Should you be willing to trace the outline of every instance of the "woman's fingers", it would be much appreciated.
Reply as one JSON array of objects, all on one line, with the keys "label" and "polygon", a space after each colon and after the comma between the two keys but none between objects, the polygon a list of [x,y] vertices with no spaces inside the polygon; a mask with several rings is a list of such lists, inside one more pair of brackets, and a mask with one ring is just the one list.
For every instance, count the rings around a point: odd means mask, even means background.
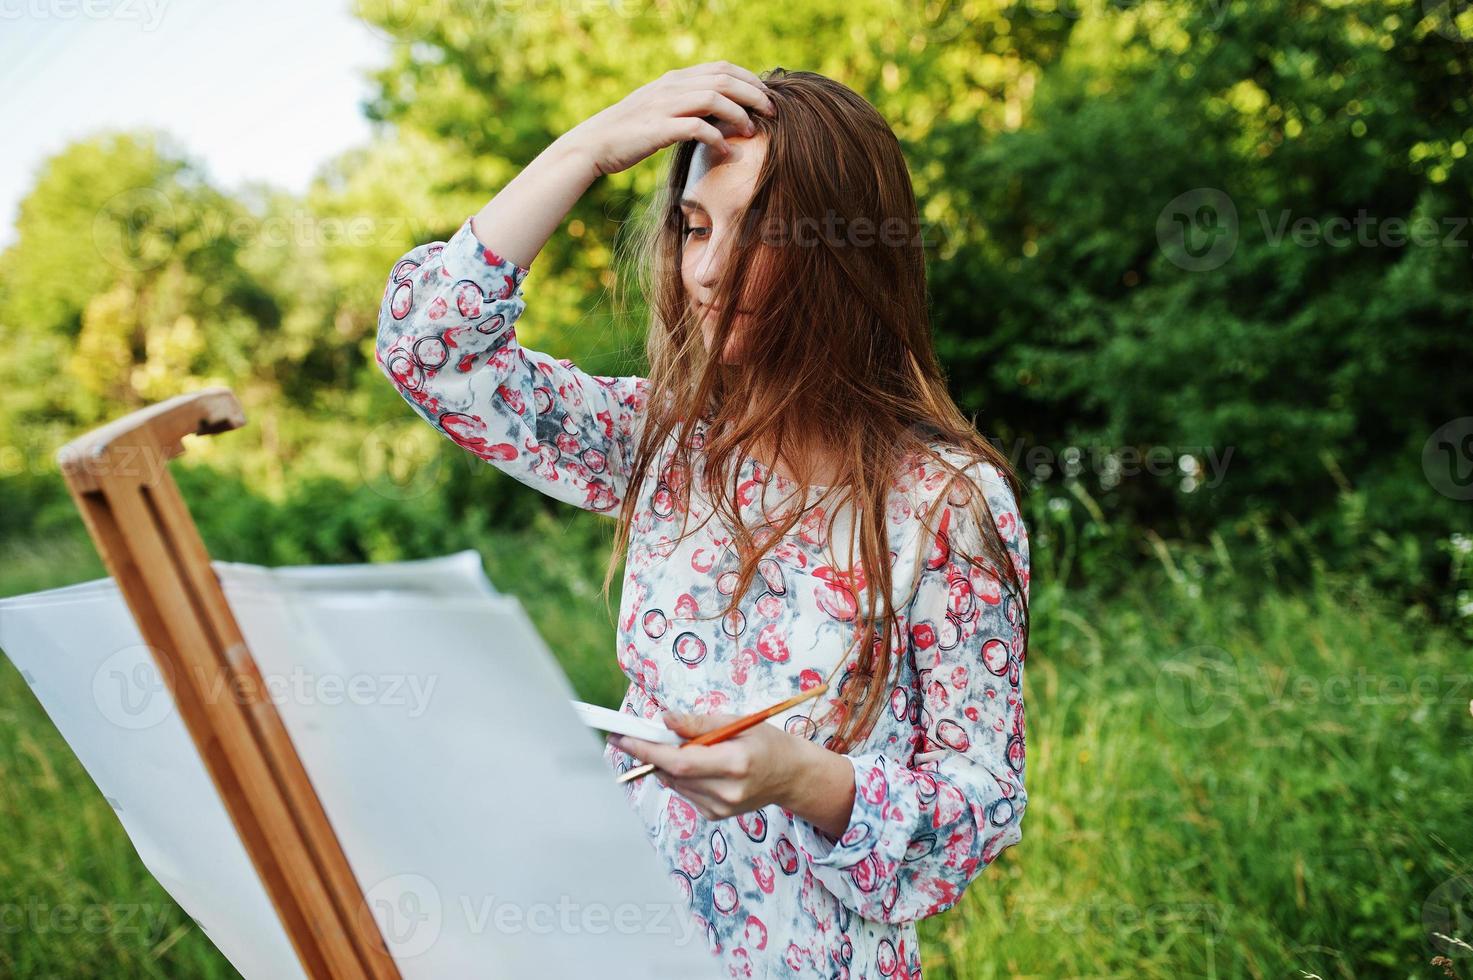
[{"label": "woman's fingers", "polygon": [[677,70],[672,74],[683,79],[711,75],[727,75],[741,80],[766,93],[767,87],[757,74],[748,69],[725,60],[701,63]]},{"label": "woman's fingers", "polygon": [[725,136],[718,127],[700,118],[685,116],[670,119],[671,131],[663,141],[663,145],[690,139],[696,139],[710,147],[714,151],[725,151],[728,147]]},{"label": "woman's fingers", "polygon": [[722,750],[725,746],[680,746],[658,743],[629,736],[618,736],[614,743],[619,749],[643,762],[652,763],[660,770],[679,779],[729,776],[733,767],[730,753]]},{"label": "woman's fingers", "polygon": [[748,115],[746,109],[729,97],[711,89],[697,89],[683,94],[676,103],[674,114],[681,116],[698,116],[725,123],[736,133],[751,136],[756,130]]},{"label": "woman's fingers", "polygon": [[774,110],[774,103],[765,85],[759,81],[755,83],[744,78],[723,73],[696,77],[690,81],[697,88],[717,92],[746,107],[771,115]]}]

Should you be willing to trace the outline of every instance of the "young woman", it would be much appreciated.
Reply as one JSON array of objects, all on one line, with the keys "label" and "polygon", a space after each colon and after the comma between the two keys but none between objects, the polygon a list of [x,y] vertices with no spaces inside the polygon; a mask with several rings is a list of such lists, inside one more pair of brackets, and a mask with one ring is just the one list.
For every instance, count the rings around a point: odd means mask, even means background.
[{"label": "young woman", "polygon": [[[1019,841],[1025,804],[1022,669],[1027,653],[1029,553],[1015,474],[950,399],[931,342],[917,208],[905,161],[892,131],[871,105],[846,87],[814,73],[772,70],[763,77],[724,61],[670,71],[560,136],[448,240],[415,247],[393,267],[380,314],[377,361],[412,407],[457,445],[554,498],[618,519],[605,590],[626,557],[616,659],[631,681],[621,710],[664,722],[687,737],[827,681],[828,693],[718,746],[682,748],[615,736],[605,753],[617,772],[650,760],[658,773],[626,785],[629,800],[732,977],[919,977],[915,920],[945,910],[1002,850]],[[625,170],[671,143],[676,145],[642,245],[652,317],[648,377],[595,377],[516,341],[530,264],[577,199],[598,176]]]}]

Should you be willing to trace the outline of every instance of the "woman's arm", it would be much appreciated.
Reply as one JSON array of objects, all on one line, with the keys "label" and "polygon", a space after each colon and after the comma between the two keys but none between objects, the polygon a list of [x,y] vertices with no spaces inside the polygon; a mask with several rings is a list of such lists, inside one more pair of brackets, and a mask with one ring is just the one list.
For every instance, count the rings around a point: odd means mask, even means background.
[{"label": "woman's arm", "polygon": [[521,171],[472,218],[472,230],[476,238],[499,257],[525,269],[530,265],[572,208],[600,174],[593,153],[579,142],[581,134],[571,129],[551,144]]},{"label": "woman's arm", "polygon": [[521,288],[534,259],[571,208],[598,175],[622,170],[674,141],[693,138],[720,145],[724,131],[702,116],[741,130],[747,127],[744,104],[771,107],[755,75],[721,62],[670,72],[560,136],[445,242],[421,244],[400,258],[391,270],[379,313],[376,362],[407,402],[448,439],[524,483],[565,502],[613,516],[627,491],[648,388],[643,377],[594,377],[561,359],[520,346],[514,328],[526,305]]},{"label": "woman's arm", "polygon": [[547,495],[594,512],[614,515],[626,494],[648,387],[644,378],[591,376],[568,361],[521,346],[514,328],[526,305],[520,286],[530,270],[500,255],[477,238],[469,218],[449,240],[418,246],[402,257],[392,269],[380,308],[375,360],[406,401],[437,430],[465,450]]},{"label": "woman's arm", "polygon": [[[942,912],[956,903],[965,889],[1001,851],[1021,840],[1021,823],[1027,800],[1024,784],[1025,737],[1022,674],[1026,621],[1020,605],[997,576],[981,571],[963,558],[981,556],[982,538],[968,504],[946,503],[938,511],[939,528],[907,618],[919,674],[926,739],[909,767],[879,750],[845,757],[854,770],[856,789],[847,825],[837,834],[806,819],[796,820],[797,844],[809,858],[814,874],[846,905],[867,918],[891,922],[909,921]],[[1027,589],[1029,570],[1028,540],[1013,495],[992,466],[983,466],[973,483],[984,492],[994,518]]]}]

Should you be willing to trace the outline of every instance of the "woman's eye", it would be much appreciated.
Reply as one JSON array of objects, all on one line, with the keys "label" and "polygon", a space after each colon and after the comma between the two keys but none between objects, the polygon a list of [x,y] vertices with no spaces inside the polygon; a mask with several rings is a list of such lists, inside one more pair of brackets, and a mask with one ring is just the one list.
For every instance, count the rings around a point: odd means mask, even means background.
[{"label": "woman's eye", "polygon": [[710,229],[702,227],[697,227],[686,225],[682,230],[683,234],[688,237],[693,232],[706,232]]}]

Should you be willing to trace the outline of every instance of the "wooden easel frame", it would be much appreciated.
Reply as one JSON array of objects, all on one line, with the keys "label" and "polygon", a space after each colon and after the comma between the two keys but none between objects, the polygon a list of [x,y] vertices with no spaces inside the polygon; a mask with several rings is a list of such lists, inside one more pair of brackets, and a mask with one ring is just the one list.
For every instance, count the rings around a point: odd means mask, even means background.
[{"label": "wooden easel frame", "polygon": [[307,973],[311,978],[398,980],[400,974],[344,852],[239,630],[196,526],[168,470],[167,461],[183,453],[182,436],[219,434],[245,425],[244,411],[229,387],[210,387],[148,406],[72,440],[59,450],[56,459],[93,541],[138,624],[186,726]]}]

